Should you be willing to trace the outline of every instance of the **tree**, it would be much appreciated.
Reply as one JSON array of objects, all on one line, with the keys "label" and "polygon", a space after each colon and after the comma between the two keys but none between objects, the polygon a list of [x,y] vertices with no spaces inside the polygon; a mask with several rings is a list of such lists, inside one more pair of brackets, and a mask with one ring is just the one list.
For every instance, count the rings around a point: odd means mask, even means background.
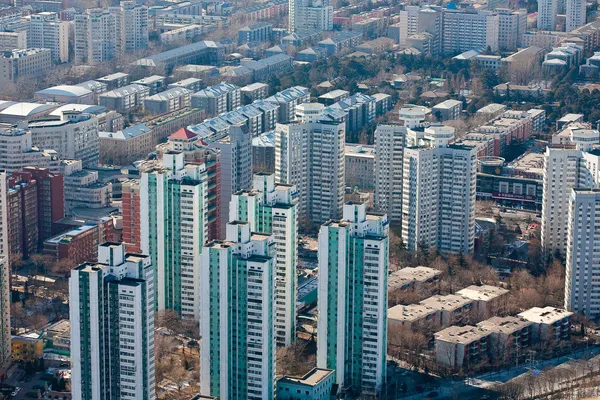
[{"label": "tree", "polygon": [[278,375],[301,376],[314,368],[316,362],[314,352],[309,348],[315,344],[299,339],[286,348],[277,348],[277,359],[276,366]]}]

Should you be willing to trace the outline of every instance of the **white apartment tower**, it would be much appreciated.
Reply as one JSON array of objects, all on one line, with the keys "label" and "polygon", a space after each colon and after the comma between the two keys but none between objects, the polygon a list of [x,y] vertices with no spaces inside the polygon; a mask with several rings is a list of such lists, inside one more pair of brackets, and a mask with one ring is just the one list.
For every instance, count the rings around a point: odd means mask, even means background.
[{"label": "white apartment tower", "polygon": [[527,30],[527,11],[523,9],[515,11],[508,9],[497,9],[496,11],[498,15],[498,44],[499,50],[506,51],[515,51],[521,44],[523,35]]},{"label": "white apartment tower", "polygon": [[586,23],[586,14],[587,2],[584,0],[566,0],[566,32],[570,32]]},{"label": "white apartment tower", "polygon": [[375,164],[375,182],[374,197],[375,209],[379,211],[387,214],[391,221],[401,222],[402,216],[403,163],[404,149],[406,145],[406,135],[409,128],[404,125],[381,124],[377,126],[375,133],[375,151],[376,155]]},{"label": "white apartment tower", "polygon": [[558,0],[539,0],[538,5],[537,26],[538,30],[551,31],[556,31],[556,17],[558,13]]},{"label": "white apartment tower", "polygon": [[576,189],[571,190],[569,205],[566,260],[565,294],[565,309],[583,314],[589,318],[597,318],[600,314],[600,189]]},{"label": "white apartment tower", "polygon": [[219,150],[220,154],[220,180],[218,188],[219,192],[219,202],[218,207],[220,208],[219,231],[225,233],[225,227],[228,221],[229,202],[233,193],[241,190],[250,188],[252,184],[252,135],[244,123],[230,126],[227,136],[218,140],[209,143],[208,146]]},{"label": "white apartment tower", "polygon": [[275,314],[275,243],[272,235],[251,232],[249,222],[233,221],[227,224],[226,241],[213,241],[203,249],[201,264],[200,321],[200,394],[225,399],[242,399],[255,400],[274,399],[275,383],[276,342],[274,334]]},{"label": "white apartment tower", "polygon": [[289,0],[289,28],[290,32],[295,32],[299,30],[313,30],[324,31],[333,29],[333,7],[330,0]]},{"label": "white apartment tower", "polygon": [[302,218],[306,218],[314,224],[319,224],[331,219],[337,219],[341,216],[344,198],[345,172],[344,146],[345,142],[345,118],[344,113],[337,110],[324,110],[324,105],[312,103],[306,103],[297,106],[297,113],[303,118],[288,124],[277,124],[275,132],[275,178],[277,182],[291,184],[296,186],[300,197],[299,208],[299,214]]},{"label": "white apartment tower", "polygon": [[436,247],[442,252],[459,253],[472,253],[474,244],[476,180],[476,149],[468,146],[448,144],[454,137],[454,128],[440,125],[433,125],[425,129],[420,145],[405,148],[403,160],[402,223],[402,238],[408,250],[415,251],[421,246]]},{"label": "white apartment tower", "polygon": [[388,239],[389,225],[386,214],[367,214],[365,204],[344,204],[343,220],[329,221],[322,225],[319,232],[318,245],[319,274],[318,283],[317,367],[335,369],[336,382],[342,390],[352,390],[356,392],[377,396],[382,388],[386,372],[387,328],[387,286],[389,247]]},{"label": "white apartment tower", "polygon": [[82,264],[71,271],[69,287],[70,320],[71,324],[72,386],[73,398],[84,400],[135,399],[155,399],[154,354],[154,273],[149,256],[125,253],[123,244],[105,243],[98,247],[98,262]]},{"label": "white apartment tower", "polygon": [[162,165],[147,170],[142,173],[140,185],[140,230],[142,251],[150,256],[154,268],[156,280],[156,302],[155,306],[158,311],[167,309],[175,311],[184,318],[198,319],[200,307],[200,274],[199,267],[202,248],[207,239],[208,185],[205,164],[184,164],[184,153],[172,151],[163,155]]},{"label": "white apartment tower", "polygon": [[296,326],[297,278],[297,248],[298,236],[297,213],[298,194],[295,186],[275,183],[274,175],[262,174],[256,174],[254,178],[252,190],[245,190],[235,193],[232,197],[229,210],[231,221],[245,221],[249,223],[251,232],[259,232],[273,235],[276,247],[275,278],[276,282],[275,305],[275,336],[278,345],[288,346],[295,340]]},{"label": "white apartment tower", "polygon": [[108,9],[89,9],[83,13],[75,15],[75,63],[83,63],[98,64],[116,58],[118,45],[117,40],[117,33],[116,18]]},{"label": "white apartment tower", "polygon": [[137,4],[131,1],[124,1],[117,7],[110,7],[106,9],[89,9],[84,13],[75,15],[75,61],[79,63],[99,63],[117,58],[125,54],[131,53],[148,46],[148,10],[146,6]]},{"label": "white apartment tower", "polygon": [[575,144],[575,149],[547,147],[544,159],[544,172],[542,210],[541,243],[547,255],[558,252],[564,255],[567,250],[569,203],[569,199],[573,188],[597,188],[600,182],[600,151],[592,149],[594,144],[600,143],[600,134],[597,130],[589,129],[571,129],[571,142]]},{"label": "white apartment tower", "polygon": [[10,316],[11,305],[9,284],[10,276],[9,254],[8,243],[8,211],[7,188],[7,177],[6,173],[3,169],[0,173],[0,312],[2,313],[0,317],[0,372],[5,373],[11,362],[11,339]]},{"label": "white apartment tower", "polygon": [[32,14],[30,18],[29,28],[27,34],[28,47],[33,48],[46,48],[51,50],[51,55],[53,63],[64,63],[69,61],[69,43],[68,22],[60,20],[59,15],[54,12],[40,12],[42,13]]},{"label": "white apartment tower", "polygon": [[498,50],[498,30],[499,18],[497,14],[487,10],[471,11],[449,10],[445,9],[443,13],[443,45],[442,50],[444,54],[456,53],[471,50],[484,50],[489,46],[493,52]]},{"label": "white apartment tower", "polygon": [[123,1],[120,5],[120,44],[119,48],[122,53],[130,53],[148,47],[148,10],[147,6],[138,4],[134,1]]}]

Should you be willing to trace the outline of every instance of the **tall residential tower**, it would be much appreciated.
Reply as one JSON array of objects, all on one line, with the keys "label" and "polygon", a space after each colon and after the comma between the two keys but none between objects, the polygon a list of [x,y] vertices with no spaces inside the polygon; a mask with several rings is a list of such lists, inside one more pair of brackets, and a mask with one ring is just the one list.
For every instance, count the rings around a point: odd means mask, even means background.
[{"label": "tall residential tower", "polygon": [[156,278],[156,310],[173,310],[183,317],[198,319],[200,307],[200,274],[199,267],[201,251],[207,237],[207,200],[208,188],[205,164],[184,163],[184,153],[172,151],[163,155],[162,164],[149,169],[143,172],[140,184],[140,194],[141,246],[143,253],[151,256]]},{"label": "tall residential tower", "polygon": [[387,328],[387,288],[389,241],[388,243],[389,225],[386,214],[367,214],[365,204],[344,204],[343,220],[329,221],[322,225],[319,233],[318,244],[319,273],[318,284],[317,367],[335,369],[336,382],[342,390],[351,390],[357,393],[376,395],[380,392],[386,372]]},{"label": "tall residential tower", "polygon": [[72,270],[69,285],[70,323],[71,321],[72,391],[73,398],[84,400],[135,399],[155,400],[154,353],[154,274],[149,256],[125,253],[123,244],[105,243],[98,247],[98,263],[84,263]]},{"label": "tall residential tower", "polygon": [[296,188],[292,185],[275,183],[274,175],[258,174],[254,176],[253,190],[246,190],[235,193],[232,197],[230,205],[230,221],[248,221],[252,232],[259,232],[273,235],[276,246],[276,259],[275,274],[276,284],[275,307],[275,334],[278,345],[288,346],[295,340],[296,322],[297,280],[297,245],[298,241],[297,208],[298,201]]},{"label": "tall residential tower", "polygon": [[275,243],[273,236],[259,233],[252,233],[249,222],[233,221],[227,224],[226,241],[213,241],[203,249],[201,265],[200,318],[200,394],[226,399],[274,400],[275,382],[276,342],[274,329],[275,319]]}]

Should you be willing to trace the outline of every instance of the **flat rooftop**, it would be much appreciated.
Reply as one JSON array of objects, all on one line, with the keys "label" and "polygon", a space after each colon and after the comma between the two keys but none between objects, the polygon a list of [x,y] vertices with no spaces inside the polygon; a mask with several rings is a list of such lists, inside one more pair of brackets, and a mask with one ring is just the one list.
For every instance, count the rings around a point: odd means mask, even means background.
[{"label": "flat rooftop", "polygon": [[561,320],[565,318],[570,317],[573,313],[565,310],[552,307],[548,306],[543,308],[538,307],[534,307],[528,310],[518,314],[518,316],[523,318],[534,323],[541,324],[552,324]]},{"label": "flat rooftop", "polygon": [[388,286],[390,289],[395,288],[400,288],[413,282],[425,282],[437,278],[442,272],[436,269],[422,266],[415,267],[406,267],[394,272],[388,276]]},{"label": "flat rooftop", "polygon": [[509,335],[522,329],[532,325],[532,322],[518,317],[513,316],[501,317],[496,316],[481,322],[477,324],[477,327],[484,329],[493,333],[500,333],[504,334]]},{"label": "flat rooftop", "polygon": [[528,152],[508,164],[516,169],[528,172],[539,174],[543,174],[544,166],[544,153]]},{"label": "flat rooftop", "polygon": [[467,298],[478,301],[487,301],[492,300],[510,292],[506,289],[499,287],[488,285],[476,286],[478,285],[472,285],[457,292],[457,293]]},{"label": "flat rooftop", "polygon": [[304,385],[313,387],[317,385],[321,382],[328,377],[333,374],[334,371],[330,369],[314,368],[302,377],[297,377],[283,376],[277,383],[290,383]]},{"label": "flat rooftop", "polygon": [[410,305],[397,305],[388,309],[388,320],[393,320],[403,322],[409,322],[417,320],[432,315],[436,313],[436,309],[431,307],[420,304],[412,304]]},{"label": "flat rooftop", "polygon": [[436,341],[439,340],[451,343],[460,344],[468,344],[482,339],[490,335],[490,332],[481,328],[467,325],[462,327],[456,326],[452,326],[434,334]]},{"label": "flat rooftop", "polygon": [[419,304],[431,307],[437,310],[444,311],[453,311],[462,307],[472,304],[473,300],[458,294],[451,294],[447,295],[436,295],[423,300]]}]

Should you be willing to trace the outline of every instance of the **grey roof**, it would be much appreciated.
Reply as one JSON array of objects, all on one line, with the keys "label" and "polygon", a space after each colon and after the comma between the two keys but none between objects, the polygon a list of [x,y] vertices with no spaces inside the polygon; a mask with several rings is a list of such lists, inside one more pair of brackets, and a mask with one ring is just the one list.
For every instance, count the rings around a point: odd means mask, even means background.
[{"label": "grey roof", "polygon": [[35,92],[36,95],[55,96],[72,96],[79,97],[88,95],[92,92],[84,87],[80,86],[68,85],[59,85],[45,89]]},{"label": "grey roof", "polygon": [[140,59],[134,63],[138,65],[149,66],[155,66],[159,63],[168,61],[173,58],[190,54],[205,49],[222,47],[221,43],[210,41],[200,41],[194,43],[156,54]]},{"label": "grey roof", "polygon": [[131,84],[126,86],[112,90],[113,91],[106,92],[100,95],[100,97],[104,97],[115,98],[126,96],[134,93],[143,92],[149,90],[145,86],[138,84]]},{"label": "grey roof", "polygon": [[127,140],[147,133],[151,131],[149,127],[142,123],[139,123],[127,128],[126,128],[121,131],[115,132],[99,132],[99,137],[101,138],[119,140]]},{"label": "grey roof", "polygon": [[168,100],[172,98],[180,97],[192,92],[190,90],[180,87],[174,87],[164,91],[151,96],[146,98],[145,101],[159,101]]}]

